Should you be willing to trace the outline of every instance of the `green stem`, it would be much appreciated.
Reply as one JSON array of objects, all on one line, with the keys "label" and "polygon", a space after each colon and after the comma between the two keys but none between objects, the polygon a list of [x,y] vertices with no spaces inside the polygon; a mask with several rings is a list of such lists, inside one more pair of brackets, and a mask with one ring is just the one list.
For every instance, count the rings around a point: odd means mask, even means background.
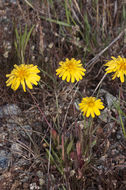
[{"label": "green stem", "polygon": [[121,114],[120,103],[120,97],[122,85],[121,83],[121,88],[119,88],[119,110],[118,111],[121,125],[124,136],[126,139],[126,132],[123,122]]},{"label": "green stem", "polygon": [[89,158],[91,156],[92,148],[92,135],[93,129],[92,131],[93,123],[93,118],[90,119],[89,128]]},{"label": "green stem", "polygon": [[123,133],[125,138],[126,138],[126,133],[125,128],[123,123],[122,118],[120,111],[119,112],[119,116],[122,128]]}]

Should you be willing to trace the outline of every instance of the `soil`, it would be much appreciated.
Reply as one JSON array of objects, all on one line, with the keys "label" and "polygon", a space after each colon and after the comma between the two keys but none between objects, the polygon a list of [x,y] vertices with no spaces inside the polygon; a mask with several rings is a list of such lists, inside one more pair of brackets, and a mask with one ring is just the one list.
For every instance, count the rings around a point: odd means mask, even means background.
[{"label": "soil", "polygon": [[[77,147],[81,141],[81,137],[84,131],[83,124],[83,118],[76,106],[83,96],[91,95],[94,91],[105,73],[103,64],[112,56],[125,55],[126,51],[126,45],[125,32],[121,15],[121,11],[126,2],[121,1],[115,16],[107,17],[106,23],[106,27],[102,26],[105,37],[101,36],[102,32],[98,32],[97,38],[93,41],[92,35],[90,42],[91,46],[89,47],[80,35],[77,27],[73,25],[73,28],[60,25],[53,21],[55,17],[63,22],[66,18],[64,6],[56,0],[51,4],[47,1],[29,1],[1,0],[0,5],[0,101],[0,135],[0,190],[25,190],[44,189],[57,190],[61,189],[72,190],[126,190],[126,140],[124,136],[120,122],[118,111],[114,108],[109,108],[107,104],[105,94],[102,98],[107,109],[107,120],[100,118],[95,118],[93,126],[95,131],[92,137],[93,140],[91,158],[88,154],[78,156]],[[16,39],[15,33],[15,29],[24,31],[26,24],[29,30],[34,24],[34,28],[26,49],[25,58],[26,64],[30,63],[35,64],[42,69],[41,76],[41,83],[33,89],[31,93],[27,92],[25,94],[20,87],[15,93],[8,87],[6,87],[6,74],[10,73],[14,64],[19,64],[19,60],[15,48],[14,43]],[[62,81],[55,76],[55,71],[59,62],[68,57],[75,57],[84,63],[88,73],[83,80],[74,86]],[[110,76],[106,76],[101,87],[113,96],[118,99],[119,91],[121,92],[121,108],[124,113],[123,123],[125,128],[125,107],[126,89],[125,84],[120,84],[118,79],[112,81]],[[96,20],[93,22],[95,12],[89,1],[84,1],[84,5],[90,19],[90,23],[93,31],[95,31]],[[63,147],[61,142],[56,145],[58,137],[67,146],[73,140],[73,148],[69,157],[62,155],[61,151]],[[5,106],[9,107],[11,105],[16,105],[18,111],[14,114],[2,114]],[[56,153],[54,156],[54,161],[50,161],[48,151],[52,142],[52,150]],[[72,12],[74,19],[80,18],[82,25],[82,15],[78,13],[76,7],[77,15]],[[115,1],[108,3],[109,11],[114,9]],[[85,136],[84,143],[85,148],[89,138]],[[104,10],[104,5],[100,0],[99,7]],[[76,21],[82,32],[86,30]],[[56,160],[58,166],[54,164]],[[103,16],[100,10],[99,14]],[[57,153],[59,158],[55,157]],[[107,47],[106,51],[102,52]]]}]

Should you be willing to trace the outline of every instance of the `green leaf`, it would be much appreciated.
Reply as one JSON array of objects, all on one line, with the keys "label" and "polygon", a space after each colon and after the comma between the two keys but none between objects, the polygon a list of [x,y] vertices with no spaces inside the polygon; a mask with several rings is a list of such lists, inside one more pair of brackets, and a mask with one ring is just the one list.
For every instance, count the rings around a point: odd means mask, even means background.
[{"label": "green leaf", "polygon": [[27,35],[27,25],[25,25],[25,29],[23,35],[22,36],[21,45],[23,52],[24,55],[25,51],[25,46]]},{"label": "green leaf", "polygon": [[96,141],[95,139],[92,143],[92,147],[94,147],[96,145]]},{"label": "green leaf", "polygon": [[45,16],[41,16],[41,18],[47,21],[58,24],[59,25],[65,26],[67,27],[71,27],[73,26],[65,22],[53,19],[44,17]]},{"label": "green leaf", "polygon": [[24,53],[26,48],[26,47],[29,40],[29,39],[34,27],[34,25],[33,25],[30,30],[26,36],[24,47]]},{"label": "green leaf", "polygon": [[69,155],[70,152],[72,148],[73,144],[73,140],[70,140],[72,141],[68,144],[67,149],[67,154]]}]

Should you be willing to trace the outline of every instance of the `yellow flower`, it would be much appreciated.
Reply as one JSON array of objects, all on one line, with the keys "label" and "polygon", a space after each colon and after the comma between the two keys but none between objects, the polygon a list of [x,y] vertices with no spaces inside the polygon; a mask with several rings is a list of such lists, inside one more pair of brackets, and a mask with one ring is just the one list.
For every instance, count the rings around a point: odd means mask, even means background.
[{"label": "yellow flower", "polygon": [[60,75],[58,76],[63,78],[61,79],[64,80],[66,79],[67,82],[70,82],[70,79],[72,83],[74,83],[76,79],[77,81],[82,80],[82,76],[83,76],[86,74],[83,72],[87,71],[83,68],[82,64],[79,63],[82,61],[78,60],[78,61],[73,58],[70,61],[67,57],[65,62],[62,62],[64,61],[59,62],[59,66],[60,65],[58,69],[56,71],[56,75]]},{"label": "yellow flower", "polygon": [[14,69],[10,72],[12,73],[6,75],[6,77],[10,77],[9,78],[6,82],[7,87],[8,86],[12,86],[10,87],[15,91],[17,90],[20,85],[21,84],[23,88],[24,92],[26,92],[26,87],[25,87],[27,84],[28,88],[33,89],[32,84],[36,85],[39,83],[36,83],[40,80],[40,76],[36,74],[40,72],[40,71],[37,67],[32,64],[28,65],[22,64],[21,65],[17,66],[19,65],[14,65]]},{"label": "yellow flower", "polygon": [[102,104],[101,99],[96,100],[96,98],[94,97],[85,97],[85,99],[84,97],[79,105],[80,110],[84,113],[82,114],[85,115],[87,117],[89,117],[91,114],[92,118],[94,118],[96,114],[98,116],[100,115],[100,111],[99,110],[104,108],[103,103]]},{"label": "yellow flower", "polygon": [[124,80],[124,75],[126,75],[126,58],[122,58],[121,56],[118,56],[118,58],[112,57],[112,60],[108,61],[105,65],[105,66],[109,67],[105,69],[106,73],[109,73],[114,72],[112,80],[113,78],[113,81],[116,77],[120,78],[120,79],[123,84]]}]

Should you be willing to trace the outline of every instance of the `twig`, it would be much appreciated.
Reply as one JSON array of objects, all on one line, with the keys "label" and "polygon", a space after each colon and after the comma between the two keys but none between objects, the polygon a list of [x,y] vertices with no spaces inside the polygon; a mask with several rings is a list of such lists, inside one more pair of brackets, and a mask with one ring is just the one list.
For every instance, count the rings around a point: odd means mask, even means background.
[{"label": "twig", "polygon": [[51,142],[52,136],[50,136],[50,142],[49,147],[49,151],[48,164],[48,174],[49,176],[50,166],[50,162],[51,150],[51,144],[52,140]]},{"label": "twig", "polygon": [[89,68],[92,64],[96,62],[101,55],[107,50],[117,41],[121,38],[124,33],[124,31],[122,31],[109,45],[99,53],[92,59],[86,64],[86,68]]},{"label": "twig", "polygon": [[[76,88],[76,90],[73,96],[73,97],[70,102],[67,109],[64,119],[62,127],[63,129],[66,121],[66,119],[67,115],[71,104],[72,104],[73,99],[75,96],[78,90],[78,88]],[[74,83],[76,84],[72,87],[71,92],[73,90],[77,83]]]},{"label": "twig", "polygon": [[99,87],[102,82],[106,76],[108,74],[105,73],[100,81],[96,87],[92,95],[93,96]]},{"label": "twig", "polygon": [[46,118],[45,114],[44,114],[39,106],[37,99],[36,100],[35,96],[32,96],[34,95],[30,92],[29,88],[28,91],[30,94],[34,102],[41,114],[45,120],[47,124],[50,128],[51,129],[52,128],[50,124]]}]

